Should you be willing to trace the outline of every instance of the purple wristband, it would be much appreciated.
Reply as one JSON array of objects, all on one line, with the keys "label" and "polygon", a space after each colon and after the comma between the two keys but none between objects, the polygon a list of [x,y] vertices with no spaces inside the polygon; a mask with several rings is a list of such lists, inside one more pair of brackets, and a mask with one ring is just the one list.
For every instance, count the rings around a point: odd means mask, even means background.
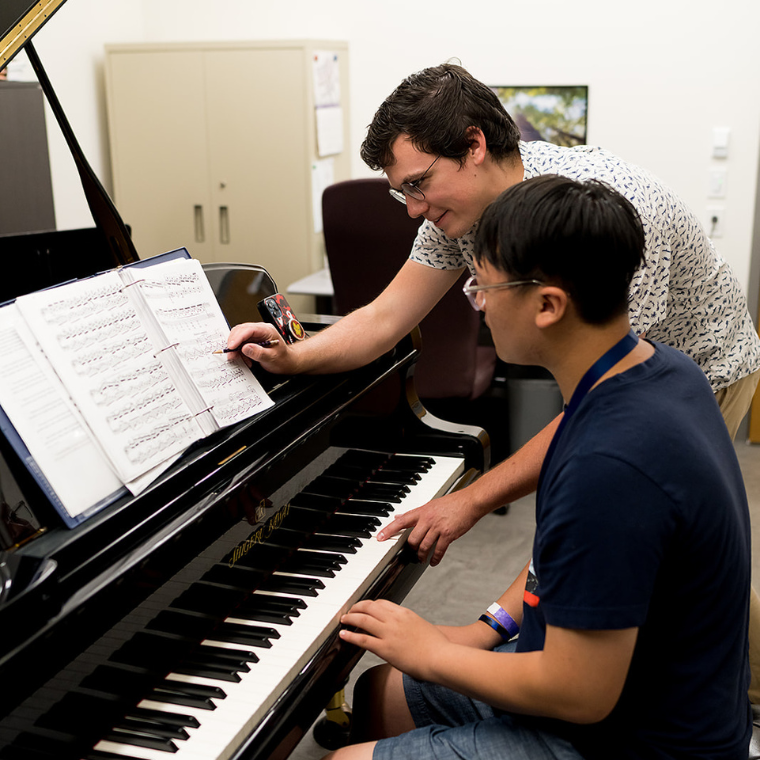
[{"label": "purple wristband", "polygon": [[513,618],[497,603],[494,603],[488,607],[487,610],[501,625],[509,634],[511,639],[519,633],[519,626]]}]

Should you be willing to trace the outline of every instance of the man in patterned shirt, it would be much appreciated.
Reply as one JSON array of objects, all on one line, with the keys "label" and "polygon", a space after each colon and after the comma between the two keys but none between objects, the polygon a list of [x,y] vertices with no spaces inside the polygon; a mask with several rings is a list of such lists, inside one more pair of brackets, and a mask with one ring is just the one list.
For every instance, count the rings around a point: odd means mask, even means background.
[{"label": "man in patterned shirt", "polygon": [[[696,218],[675,193],[646,171],[625,162],[605,150],[584,146],[565,148],[541,142],[522,143],[516,125],[492,91],[459,66],[447,63],[409,76],[378,109],[360,153],[370,168],[385,171],[393,196],[405,203],[410,217],[425,217],[409,258],[390,285],[376,299],[305,342],[268,348],[248,344],[242,352],[274,373],[332,373],[364,365],[392,347],[425,316],[460,276],[465,265],[474,274],[472,247],[479,219],[489,204],[515,183],[543,174],[559,174],[576,180],[601,179],[632,202],[642,219],[646,237],[646,265],[639,269],[630,286],[629,315],[632,328],[639,334],[682,350],[702,368],[714,391],[732,437],[748,409],[760,372],[760,344],[740,287],[728,264],[718,255]],[[515,454],[469,487],[401,516],[380,535],[381,540],[413,525],[410,541],[424,557],[434,548],[431,564],[438,564],[450,543],[471,528],[484,514],[534,491],[543,458],[559,422],[559,417]],[[275,336],[267,325],[250,323],[233,328],[227,343],[230,347]],[[752,611],[758,622],[758,664],[760,660],[760,603],[756,603]]]}]

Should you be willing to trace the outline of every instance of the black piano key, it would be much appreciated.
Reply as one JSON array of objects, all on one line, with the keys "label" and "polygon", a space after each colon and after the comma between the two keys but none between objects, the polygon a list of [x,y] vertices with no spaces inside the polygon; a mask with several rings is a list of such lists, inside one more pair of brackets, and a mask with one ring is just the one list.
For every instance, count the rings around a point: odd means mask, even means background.
[{"label": "black piano key", "polygon": [[144,668],[162,676],[170,672],[199,676],[230,682],[240,682],[239,672],[250,672],[249,662],[259,661],[256,656],[242,650],[230,650],[217,647],[201,647],[197,642],[187,645],[193,640],[154,633],[138,632],[110,657],[112,661]]},{"label": "black piano key", "polygon": [[183,662],[190,662],[228,664],[239,667],[240,672],[245,672],[250,670],[250,664],[255,664],[260,659],[253,653],[245,650],[217,647],[210,645],[198,646],[197,650],[184,658]]},{"label": "black piano key", "polygon": [[135,731],[150,735],[182,741],[186,740],[191,735],[181,726],[174,726],[152,720],[139,719],[131,716],[126,716],[118,724],[114,726],[114,730]]},{"label": "black piano key", "polygon": [[384,465],[378,467],[366,468],[344,464],[340,462],[336,462],[325,471],[325,475],[350,479],[354,479],[358,481],[373,481],[397,484],[413,485],[421,480],[420,474],[415,471],[400,469],[392,469]]},{"label": "black piano key", "polygon": [[[210,699],[224,699],[227,695],[220,687],[187,683],[158,678],[148,670],[126,665],[101,665],[81,681],[81,688],[122,698],[129,707],[141,698],[158,699],[157,694],[176,694],[184,697],[188,701],[178,701],[175,703],[190,706],[198,706],[204,709],[216,709]],[[158,701],[172,701],[166,698]]]},{"label": "black piano key", "polygon": [[275,545],[286,546],[294,548],[313,549],[337,552],[344,554],[355,554],[362,544],[358,538],[345,536],[315,536],[313,532],[299,529],[295,521],[294,521],[288,524],[292,527],[281,527],[268,539],[268,543]]},{"label": "black piano key", "polygon": [[297,551],[297,556],[306,556],[310,557],[317,556],[329,556],[330,560],[341,565],[344,565],[348,563],[348,559],[344,555],[334,551],[320,550],[316,550],[305,548],[299,548]]},{"label": "black piano key", "polygon": [[251,646],[267,648],[271,646],[270,639],[279,638],[279,633],[274,629],[261,626],[246,626],[224,623],[210,616],[184,614],[168,610],[163,610],[146,626],[152,630],[191,636],[200,642],[205,639],[230,643],[246,644]]},{"label": "black piano key", "polygon": [[427,472],[434,466],[435,460],[431,457],[424,457],[400,454],[394,454],[387,460],[387,466],[394,469],[405,470],[410,470],[416,472]]},{"label": "black piano key", "polygon": [[320,580],[315,578],[297,577],[284,575],[274,574],[261,583],[260,589],[275,592],[292,594],[301,597],[316,597],[321,589],[325,589],[325,584]]},{"label": "black piano key", "polygon": [[253,609],[264,610],[281,611],[289,616],[297,616],[300,614],[299,610],[307,608],[304,600],[291,597],[277,596],[270,593],[262,593],[256,592],[246,599],[245,606]]},{"label": "black piano key", "polygon": [[[191,696],[197,696],[206,699],[223,699],[227,696],[225,691],[219,687],[202,684],[165,679],[156,684],[152,692],[158,691],[165,692],[174,692]],[[149,696],[145,698],[153,698]]]},{"label": "black piano key", "polygon": [[332,516],[318,532],[342,535],[353,535],[362,538],[369,538],[381,523],[379,518],[371,516],[347,515],[337,514]]},{"label": "black piano key", "polygon": [[304,574],[319,577],[323,577],[332,578],[341,568],[343,563],[336,560],[334,555],[327,553],[321,555],[314,553],[298,553],[290,558],[286,564],[281,568],[283,572]]},{"label": "black piano key", "polygon": [[374,501],[363,497],[360,491],[356,497],[344,500],[338,498],[313,494],[301,493],[290,502],[292,506],[330,513],[347,514],[370,515],[385,517],[393,510],[393,506],[387,502]]},{"label": "black piano key", "polygon": [[381,501],[387,501],[393,503],[400,503],[406,496],[409,492],[409,487],[404,485],[397,485],[374,482],[367,482],[355,498],[364,498]]},{"label": "black piano key", "polygon": [[230,617],[231,617],[263,623],[273,623],[281,625],[292,625],[292,621],[290,617],[281,612],[271,611],[261,611],[254,609],[249,609],[244,605],[239,606],[241,607],[236,608]]},{"label": "black piano key", "polygon": [[178,749],[177,745],[170,739],[152,736],[147,734],[135,733],[129,731],[113,730],[106,734],[103,738],[109,741],[125,744],[131,746],[140,747],[157,750],[169,753],[176,753]]},{"label": "black piano key", "polygon": [[360,515],[370,515],[380,517],[387,517],[394,509],[393,505],[388,502],[369,500],[349,499],[344,504],[339,511],[339,513],[355,514]]},{"label": "black piano key", "polygon": [[322,534],[310,534],[303,545],[303,549],[310,549],[326,551],[339,552],[342,554],[356,554],[362,543],[358,537],[350,536]]},{"label": "black piano key", "polygon": [[159,688],[157,687],[145,695],[146,699],[157,702],[206,710],[215,710],[216,706],[210,697],[206,697],[199,695],[191,694],[179,689],[169,688]]},{"label": "black piano key", "polygon": [[411,470],[395,469],[388,467],[381,467],[369,480],[397,484],[413,485],[421,481],[422,478],[419,472]]},{"label": "black piano key", "polygon": [[[241,681],[240,672],[242,668],[225,665],[217,665],[209,663],[201,663],[183,662],[173,667],[171,672],[181,674],[208,678],[233,683],[237,683]],[[246,672],[250,670],[246,665],[245,667]]]},{"label": "black piano key", "polygon": [[162,725],[171,726],[196,728],[200,727],[200,722],[193,716],[154,710],[149,708],[135,707],[128,709],[125,713],[125,718],[140,720],[149,720]]},{"label": "black piano key", "polygon": [[87,752],[82,755],[82,760],[141,760],[135,756],[119,753],[114,753],[106,751],[93,749]]},{"label": "black piano key", "polygon": [[241,644],[261,648],[269,648],[272,646],[271,639],[279,638],[279,633],[270,628],[271,633],[267,635],[262,635],[260,628],[243,624],[231,623],[224,623],[214,629],[210,637],[211,639],[228,643]]},{"label": "black piano key", "polygon": [[303,525],[306,529],[315,533],[347,536],[359,538],[370,538],[373,532],[380,523],[379,519],[373,517],[350,515],[327,515],[314,511],[306,509],[291,507],[288,519]]}]

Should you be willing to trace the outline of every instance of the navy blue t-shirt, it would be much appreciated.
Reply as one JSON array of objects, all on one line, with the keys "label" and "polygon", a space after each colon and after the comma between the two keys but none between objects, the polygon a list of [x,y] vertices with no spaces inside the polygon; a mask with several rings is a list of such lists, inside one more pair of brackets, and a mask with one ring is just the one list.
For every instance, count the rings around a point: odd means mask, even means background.
[{"label": "navy blue t-shirt", "polygon": [[582,726],[552,721],[552,727],[566,734],[585,758],[706,758],[721,760],[746,758],[751,726],[748,687],[747,636],[750,583],[750,524],[742,477],[730,437],[706,378],[689,357],[658,343],[653,358],[607,380],[587,394],[565,426],[550,461],[545,463],[538,489],[532,571],[526,590],[518,652],[543,649],[546,624],[570,629],[605,630],[639,627],[639,634],[621,698],[610,715],[597,724]]}]

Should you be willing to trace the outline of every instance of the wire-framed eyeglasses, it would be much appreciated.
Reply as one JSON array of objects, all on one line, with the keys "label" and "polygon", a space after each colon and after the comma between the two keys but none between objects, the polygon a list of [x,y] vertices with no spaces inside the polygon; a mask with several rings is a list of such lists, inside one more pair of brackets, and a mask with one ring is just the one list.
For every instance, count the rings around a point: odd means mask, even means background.
[{"label": "wire-framed eyeglasses", "polygon": [[419,179],[409,182],[402,183],[399,191],[393,188],[389,188],[389,192],[392,197],[398,201],[406,205],[406,196],[421,201],[425,199],[423,191],[419,188],[419,184],[424,180],[434,165],[441,156],[439,155],[434,160]]},{"label": "wire-framed eyeglasses", "polygon": [[535,279],[513,281],[488,285],[478,285],[476,276],[472,276],[468,278],[463,287],[463,292],[474,310],[478,311],[482,311],[482,305],[479,301],[478,294],[484,291],[494,289],[503,289],[520,286],[531,285],[543,285],[543,282]]}]

